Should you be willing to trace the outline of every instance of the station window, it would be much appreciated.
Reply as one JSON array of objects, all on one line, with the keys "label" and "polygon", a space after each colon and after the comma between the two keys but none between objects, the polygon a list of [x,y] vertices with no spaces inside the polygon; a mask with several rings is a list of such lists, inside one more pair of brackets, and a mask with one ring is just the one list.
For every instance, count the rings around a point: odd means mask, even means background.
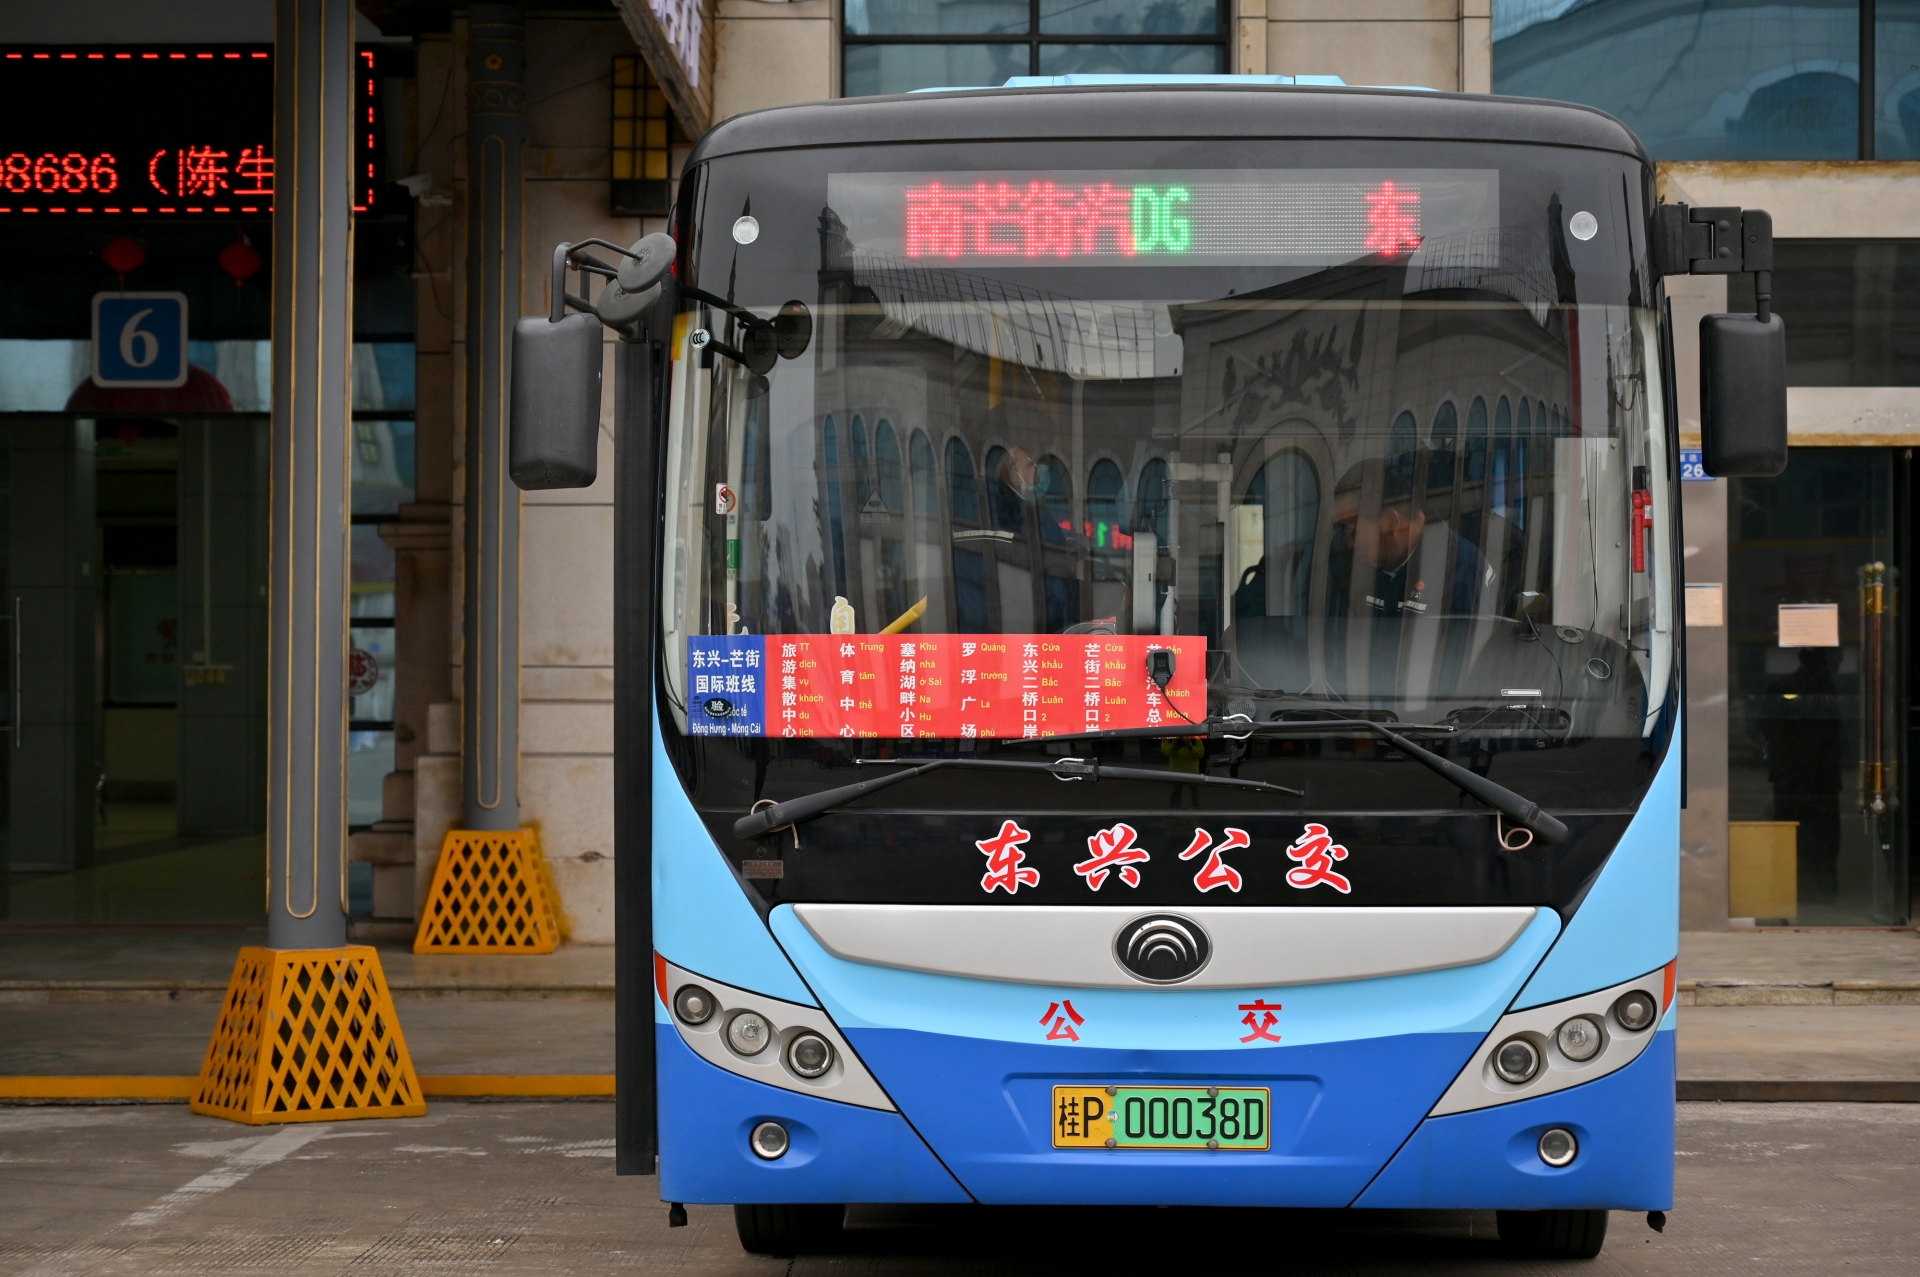
[{"label": "station window", "polygon": [[846,97],[898,93],[937,86],[998,86],[1011,76],[1082,73],[1211,74],[1227,70],[1228,6],[1221,0],[846,0],[843,39],[843,92]]},{"label": "station window", "polygon": [[665,216],[670,202],[670,149],[674,130],[672,116],[663,90],[643,58],[634,54],[614,57],[612,78],[611,213],[621,217]]},{"label": "station window", "polygon": [[[1798,0],[1758,7],[1699,0],[1493,0],[1494,88],[1496,93],[1574,101],[1602,108],[1632,126],[1658,160],[1920,159],[1920,0]],[[1873,127],[1861,129],[1863,106]]]},{"label": "station window", "polygon": [[[1793,386],[1920,386],[1920,240],[1841,240],[1785,239],[1777,241],[1773,304],[1786,323],[1787,384]],[[1729,308],[1753,307],[1753,287],[1750,275],[1729,276]]]}]

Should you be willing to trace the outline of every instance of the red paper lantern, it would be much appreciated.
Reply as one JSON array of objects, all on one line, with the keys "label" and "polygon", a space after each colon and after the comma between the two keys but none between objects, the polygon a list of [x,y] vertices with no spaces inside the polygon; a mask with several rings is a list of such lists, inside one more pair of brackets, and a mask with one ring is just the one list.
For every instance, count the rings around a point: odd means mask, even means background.
[{"label": "red paper lantern", "polygon": [[146,252],[138,242],[128,236],[120,236],[105,245],[101,251],[101,257],[110,269],[122,278],[140,267],[145,262]]},{"label": "red paper lantern", "polygon": [[237,287],[258,272],[262,264],[262,257],[243,237],[226,246],[219,255],[219,264],[235,281]]}]

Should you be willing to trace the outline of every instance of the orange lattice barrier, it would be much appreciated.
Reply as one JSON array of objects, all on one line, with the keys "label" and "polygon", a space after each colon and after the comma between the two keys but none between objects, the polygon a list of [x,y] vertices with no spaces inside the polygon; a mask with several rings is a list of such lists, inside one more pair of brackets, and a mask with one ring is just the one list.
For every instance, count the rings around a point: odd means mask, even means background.
[{"label": "orange lattice barrier", "polygon": [[453,830],[445,837],[414,944],[414,953],[550,954],[558,946],[561,928],[553,890],[535,835],[529,830],[499,831]]},{"label": "orange lattice barrier", "polygon": [[255,1124],[424,1115],[426,1106],[376,950],[369,946],[354,945],[331,949],[287,950],[250,947],[241,949],[190,1104],[194,1112]]}]

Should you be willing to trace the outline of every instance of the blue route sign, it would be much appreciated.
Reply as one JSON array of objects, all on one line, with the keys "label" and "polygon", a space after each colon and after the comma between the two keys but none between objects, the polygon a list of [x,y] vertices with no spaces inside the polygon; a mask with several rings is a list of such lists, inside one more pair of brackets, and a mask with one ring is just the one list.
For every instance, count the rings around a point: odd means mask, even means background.
[{"label": "blue route sign", "polygon": [[1713,482],[1715,478],[1704,471],[1703,450],[1681,448],[1680,453],[1680,477],[1683,482]]},{"label": "blue route sign", "polygon": [[182,386],[188,378],[188,301],[180,292],[103,292],[93,295],[92,378],[97,385],[110,388],[169,388]]}]

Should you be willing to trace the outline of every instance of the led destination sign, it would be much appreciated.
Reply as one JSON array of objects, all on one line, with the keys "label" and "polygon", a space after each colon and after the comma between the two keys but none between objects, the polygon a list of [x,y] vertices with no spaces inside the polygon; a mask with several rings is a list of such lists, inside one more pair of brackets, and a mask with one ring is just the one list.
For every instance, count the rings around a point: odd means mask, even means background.
[{"label": "led destination sign", "polygon": [[829,177],[829,203],[846,224],[855,248],[927,263],[1159,265],[1246,262],[1334,262],[1376,255],[1392,260],[1410,257],[1431,237],[1498,229],[1498,174],[1496,170],[1068,171],[836,174]]},{"label": "led destination sign", "polygon": [[34,217],[265,216],[272,198],[272,56],[263,46],[177,46],[75,49],[14,47],[0,53],[0,214]]},{"label": "led destination sign", "polygon": [[[263,217],[271,212],[274,185],[272,52],[263,46],[180,46],[63,48],[36,46],[0,47],[0,215],[15,217]],[[365,47],[355,53],[355,211],[368,211],[380,187],[377,51]]]}]

